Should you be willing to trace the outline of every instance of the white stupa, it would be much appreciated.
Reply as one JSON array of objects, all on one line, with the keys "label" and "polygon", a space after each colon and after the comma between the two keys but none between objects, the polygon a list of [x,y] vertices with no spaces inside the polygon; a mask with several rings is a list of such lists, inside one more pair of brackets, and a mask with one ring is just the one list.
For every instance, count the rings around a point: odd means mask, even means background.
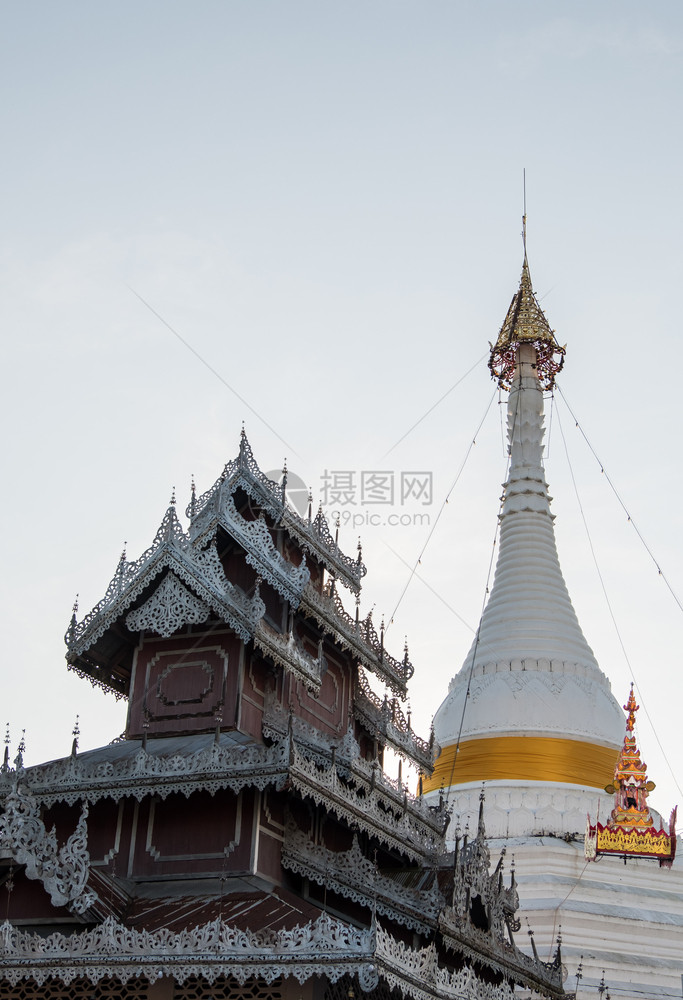
[{"label": "white stupa", "polygon": [[435,797],[445,790],[460,828],[475,828],[481,788],[485,782],[485,823],[492,846],[514,853],[522,908],[535,932],[535,944],[542,958],[549,956],[561,926],[569,991],[581,959],[583,975],[579,995],[597,991],[603,972],[612,997],[680,997],[683,972],[683,872],[679,865],[667,873],[651,862],[603,858],[598,865],[585,863],[583,840],[587,815],[608,817],[615,798],[604,790],[612,781],[625,730],[625,715],[580,628],[560,569],[543,461],[543,392],[551,388],[564,360],[564,349],[558,344],[533,293],[525,247],[521,280],[491,354],[490,370],[503,388],[510,389],[508,408],[509,469],[500,520],[500,544],[493,587],[471,648],[434,718],[435,736],[442,749],[433,777],[424,783],[425,793]]}]

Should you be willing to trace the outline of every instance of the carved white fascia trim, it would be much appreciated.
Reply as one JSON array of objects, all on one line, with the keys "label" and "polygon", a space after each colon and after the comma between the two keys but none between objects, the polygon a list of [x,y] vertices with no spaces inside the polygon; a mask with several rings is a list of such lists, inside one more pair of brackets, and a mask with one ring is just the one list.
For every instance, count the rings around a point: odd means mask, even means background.
[{"label": "carved white fascia trim", "polygon": [[390,701],[386,696],[383,701],[372,690],[363,669],[358,670],[358,682],[354,697],[353,708],[356,719],[361,722],[368,732],[379,734],[399,755],[415,764],[421,771],[431,774],[434,768],[434,761],[441,749],[433,738],[429,741],[420,738],[412,729],[395,698]]},{"label": "carved white fascia trim", "polygon": [[141,974],[151,982],[165,976],[181,983],[191,976],[199,976],[212,983],[220,976],[233,976],[241,986],[250,978],[272,983],[276,978],[293,977],[301,984],[314,975],[336,983],[343,975],[357,975],[362,991],[371,992],[381,980],[412,1000],[513,1000],[513,988],[505,982],[497,985],[483,982],[468,966],[453,974],[439,966],[435,945],[411,950],[379,926],[359,931],[324,913],[314,921],[292,929],[251,931],[234,928],[219,919],[195,928],[174,933],[164,928],[152,932],[124,927],[111,916],[94,929],[68,935],[57,932],[47,937],[17,930],[6,920],[0,927],[0,971],[3,980],[14,986],[23,979],[33,979],[40,987],[52,977],[67,984],[80,977],[94,984],[106,977],[123,982]]},{"label": "carved white fascia trim", "polygon": [[25,978],[32,978],[41,986],[49,977],[58,978],[67,984],[76,978],[84,977],[94,984],[107,976],[123,982],[140,974],[153,981],[165,975],[181,983],[190,976],[198,975],[212,982],[219,976],[232,976],[241,984],[254,977],[269,982],[284,976],[293,976],[301,983],[314,975],[324,975],[333,982],[345,975],[361,974],[372,980],[373,930],[357,930],[323,913],[316,921],[287,930],[243,930],[230,926],[219,918],[204,925],[175,933],[164,928],[152,932],[125,927],[111,916],[94,929],[68,935],[57,933],[44,937],[36,933],[19,931],[6,921],[0,927],[0,977],[13,985]]},{"label": "carved white fascia trim", "polygon": [[377,762],[368,761],[361,757],[359,745],[350,729],[340,738],[324,733],[295,715],[289,715],[273,695],[267,695],[264,708],[263,731],[264,735],[277,741],[287,739],[290,732],[293,736],[299,758],[325,771],[335,768],[342,780],[363,787],[367,796],[382,795],[384,807],[388,805],[397,813],[407,813],[430,830],[440,842],[450,815],[445,805],[439,809],[422,797],[413,795],[398,780],[390,778]]},{"label": "carved white fascia trim", "polygon": [[[407,796],[401,801],[388,789],[375,787],[375,782],[364,774],[358,761],[349,769],[346,780],[341,779],[336,766],[322,767],[315,761],[308,760],[293,745],[290,763],[290,783],[304,798],[308,797],[345,821],[353,828],[363,829],[382,843],[415,861],[420,861],[443,850],[443,827],[438,829],[433,817],[424,815],[421,808],[409,802]],[[382,768],[377,768],[380,777]]]},{"label": "carved white fascia trim", "polygon": [[[227,749],[214,744],[193,754],[168,756],[156,755],[141,748],[134,756],[115,761],[90,760],[73,757],[28,769],[23,779],[33,796],[46,806],[62,801],[71,804],[82,799],[92,804],[107,797],[117,801],[129,795],[140,801],[147,795],[154,794],[164,799],[173,792],[179,792],[187,797],[199,790],[216,791],[227,788],[236,793],[248,786],[264,790],[269,784],[281,788],[286,779],[289,759],[289,742],[284,741],[271,747],[260,745]],[[13,771],[0,775],[0,795],[3,784],[11,786]]]},{"label": "carved white fascia trim", "polygon": [[546,963],[527,955],[514,945],[502,939],[493,938],[488,934],[473,926],[469,920],[457,918],[450,906],[442,912],[439,918],[438,927],[447,949],[473,962],[485,962],[488,967],[504,976],[532,990],[537,990],[542,994],[553,990],[561,995],[562,985],[562,969],[556,961]]},{"label": "carved white fascia trim", "polygon": [[315,555],[344,585],[356,593],[360,590],[360,581],[367,571],[363,562],[343,553],[330,531],[327,521],[320,510],[313,521],[306,520],[288,506],[281,486],[265,476],[258,466],[248,441],[243,433],[238,456],[226,465],[221,475],[211,488],[187,508],[186,515],[191,518],[190,533],[193,540],[214,532],[217,521],[216,513],[221,507],[222,494],[227,493],[233,494],[241,487],[248,496],[266,510],[276,523],[280,522],[298,542],[303,550]]},{"label": "carved white fascia trim", "polygon": [[18,782],[4,800],[4,812],[0,817],[0,849],[9,853],[18,864],[24,864],[27,878],[41,881],[54,906],[67,906],[78,914],[85,913],[98,899],[97,894],[86,888],[90,867],[90,859],[87,847],[87,826],[88,804],[84,802],[75,831],[60,849],[57,844],[55,829],[47,830],[40,814],[40,805],[34,796]]},{"label": "carved white fascia trim", "polygon": [[415,1000],[430,1000],[434,997],[451,1000],[513,1000],[514,988],[507,980],[499,984],[486,983],[479,979],[471,968],[466,966],[456,972],[451,972],[439,965],[437,949],[433,943],[421,949],[413,949],[395,939],[379,925],[376,937],[376,957],[378,974],[391,988]]},{"label": "carved white fascia trim", "polygon": [[219,522],[225,529],[245,550],[245,559],[249,565],[296,609],[300,602],[303,591],[310,578],[310,572],[306,566],[305,556],[300,566],[295,566],[280,554],[274,544],[267,523],[262,516],[249,522],[238,512],[232,496],[228,491],[224,489],[219,514]]},{"label": "carved white fascia trim", "polygon": [[277,632],[265,622],[260,621],[254,633],[254,645],[266,656],[303,682],[306,688],[318,694],[322,680],[322,663],[321,658],[315,659],[308,654],[293,633],[282,634]]},{"label": "carved white fascia trim", "polygon": [[285,868],[328,888],[353,901],[378,912],[407,927],[429,934],[430,926],[425,920],[435,921],[445,901],[435,885],[427,891],[413,889],[401,885],[381,874],[376,865],[363,855],[355,834],[351,850],[340,852],[332,851],[322,845],[313,844],[303,832],[290,822],[286,829],[282,852],[282,863]]},{"label": "carved white fascia trim", "polygon": [[407,682],[415,672],[411,663],[397,660],[384,649],[373,625],[371,613],[363,620],[356,622],[344,608],[338,593],[332,597],[326,593],[321,593],[309,583],[302,594],[302,610],[313,618],[341,647],[356,656],[363,666],[380,677],[398,697],[405,698]]},{"label": "carved white fascia trim", "polygon": [[181,628],[189,624],[200,624],[206,621],[210,614],[210,608],[208,604],[194,596],[178,579],[173,573],[169,572],[148,600],[135,611],[129,612],[125,620],[126,626],[132,631],[150,630],[166,639]]},{"label": "carved white fascia trim", "polygon": [[257,623],[265,614],[265,604],[257,594],[251,599],[226,579],[214,544],[202,550],[193,547],[174,516],[167,513],[161,528],[168,522],[167,531],[159,530],[152,546],[135,562],[120,561],[118,569],[104,597],[80,623],[73,621],[65,636],[70,659],[79,656],[92,646],[131,605],[159,574],[167,567],[181,580],[246,642],[250,639]]},{"label": "carved white fascia trim", "polygon": [[[245,787],[283,786],[288,777],[295,789],[358,828],[365,830],[390,847],[416,860],[439,853],[444,847],[443,837],[448,814],[428,806],[425,800],[411,796],[384,775],[380,767],[357,757],[358,745],[348,733],[335,749],[322,744],[312,760],[304,746],[301,751],[289,737],[271,747],[255,746],[225,749],[215,744],[188,756],[158,756],[141,749],[133,756],[117,761],[90,761],[74,757],[29,769],[24,778],[30,793],[46,805],[59,801],[73,803],[81,799],[92,803],[104,798],[119,799],[129,795],[139,800],[152,793],[164,798],[174,791],[188,796],[201,788],[213,792],[226,787],[236,792]],[[10,791],[14,772],[9,771],[0,776],[0,792],[3,784]]]}]

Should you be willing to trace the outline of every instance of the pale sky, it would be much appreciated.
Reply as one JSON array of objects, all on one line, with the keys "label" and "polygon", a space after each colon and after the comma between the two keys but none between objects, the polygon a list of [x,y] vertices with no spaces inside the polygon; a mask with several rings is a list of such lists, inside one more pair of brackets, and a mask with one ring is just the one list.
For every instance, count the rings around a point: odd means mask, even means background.
[{"label": "pale sky", "polygon": [[[675,593],[683,600],[679,363],[683,214],[681,198],[683,11],[680,3],[344,2],[31,2],[2,4],[0,129],[3,139],[0,246],[4,364],[2,467],[8,514],[3,577],[4,703],[14,749],[24,726],[30,763],[68,753],[77,712],[86,748],[109,741],[124,729],[124,709],[65,670],[63,638],[76,592],[83,614],[103,596],[125,540],[132,559],[150,543],[175,485],[184,507],[193,473],[202,492],[237,450],[242,420],[264,471],[287,463],[319,496],[324,470],[401,472],[432,471],[433,504],[372,508],[381,513],[429,513],[432,524],[345,526],[341,540],[352,553],[360,532],[368,571],[361,608],[390,616],[460,467],[494,390],[483,361],[387,456],[388,449],[488,351],[518,283],[521,266],[522,171],[526,167],[530,266],[534,286],[568,358],[558,384]],[[683,797],[671,773],[679,773],[683,616],[559,398],[554,407],[547,465],[562,566],[584,632],[622,705],[634,672],[639,689],[641,749],[657,788],[651,800],[664,812]],[[388,634],[387,647],[399,653],[407,632],[416,673],[411,698],[414,722],[424,731],[467,653],[481,609],[505,464],[496,397],[420,563]],[[597,575],[560,434],[560,424],[609,603],[630,663],[625,658]],[[221,381],[132,293],[136,292],[220,375]],[[223,384],[232,385],[261,420]]]}]

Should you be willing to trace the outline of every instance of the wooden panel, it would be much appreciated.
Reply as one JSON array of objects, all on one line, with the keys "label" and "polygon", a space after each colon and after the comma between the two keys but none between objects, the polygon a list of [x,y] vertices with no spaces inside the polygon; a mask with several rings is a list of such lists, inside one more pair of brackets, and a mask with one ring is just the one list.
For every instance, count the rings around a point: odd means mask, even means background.
[{"label": "wooden panel", "polygon": [[128,737],[142,736],[147,721],[149,734],[209,731],[215,727],[218,718],[226,728],[236,724],[240,642],[231,632],[206,629],[182,636],[175,636],[166,640],[151,636],[145,636],[136,655],[133,695],[129,711]]},{"label": "wooden panel", "polygon": [[169,795],[167,799],[144,800],[138,812],[132,876],[137,878],[182,875],[219,874],[249,871],[250,865],[253,822],[253,794],[250,789],[238,796],[226,790],[212,796],[207,792],[197,792],[188,800],[180,794]]},{"label": "wooden panel", "polygon": [[327,665],[327,669],[323,677],[320,692],[316,695],[308,691],[303,683],[290,677],[288,683],[292,705],[295,713],[322,731],[342,737],[347,731],[349,715],[349,704],[351,681],[350,670],[347,664],[342,664],[330,653],[329,648],[325,646],[324,655]]}]

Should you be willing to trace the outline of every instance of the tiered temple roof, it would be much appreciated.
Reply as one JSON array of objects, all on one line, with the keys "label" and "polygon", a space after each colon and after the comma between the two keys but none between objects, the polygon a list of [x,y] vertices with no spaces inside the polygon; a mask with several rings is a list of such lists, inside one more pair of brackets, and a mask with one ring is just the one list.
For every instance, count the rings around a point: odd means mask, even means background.
[{"label": "tiered temple roof", "polygon": [[[68,668],[129,703],[125,734],[107,746],[80,754],[76,739],[70,757],[26,768],[21,749],[0,768],[0,890],[6,919],[0,926],[0,977],[3,1000],[17,1000],[54,988],[70,1000],[90,1000],[95,982],[107,997],[135,996],[143,1000],[203,1000],[246,995],[255,1000],[343,1000],[358,990],[383,1000],[395,992],[414,999],[511,1000],[515,984],[556,999],[562,996],[561,957],[547,963],[525,956],[516,946],[516,883],[505,884],[501,865],[491,873],[482,817],[475,839],[449,854],[444,840],[450,815],[443,800],[429,803],[383,769],[386,747],[427,776],[433,770],[437,741],[417,736],[402,705],[413,670],[406,650],[396,659],[384,649],[384,631],[358,612],[363,561],[343,554],[322,513],[303,519],[287,505],[285,488],[262,475],[243,433],[238,456],[204,495],[190,502],[186,532],[172,502],[150,547],[134,562],[123,555],[103,598],[80,622],[75,611],[66,635]],[[340,587],[356,595],[356,617],[344,610]],[[371,688],[372,678],[388,688],[383,698]]]}]

